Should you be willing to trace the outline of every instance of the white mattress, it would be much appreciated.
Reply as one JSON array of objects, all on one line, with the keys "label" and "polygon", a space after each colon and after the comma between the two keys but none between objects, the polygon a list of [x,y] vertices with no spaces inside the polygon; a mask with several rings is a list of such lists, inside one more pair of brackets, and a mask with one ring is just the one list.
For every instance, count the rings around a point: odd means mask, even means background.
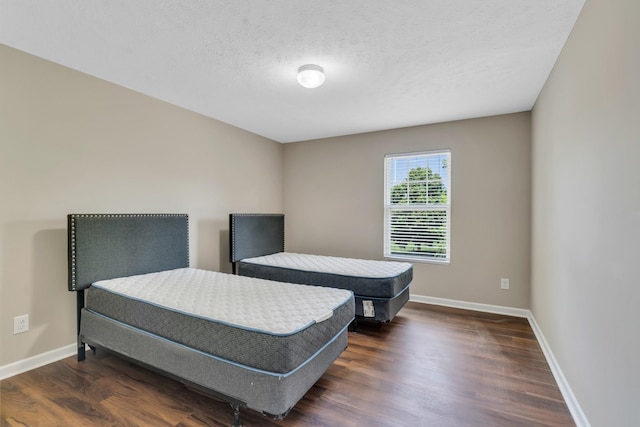
[{"label": "white mattress", "polygon": [[179,269],[96,282],[92,286],[179,312],[244,328],[279,335],[292,334],[314,323],[318,323],[331,317],[335,309],[351,297],[352,292],[347,290],[276,282],[191,268]]},{"label": "white mattress", "polygon": [[321,273],[337,274],[345,276],[361,277],[366,278],[389,278],[397,276],[412,268],[412,264],[403,262],[387,261],[368,260],[294,253],[286,252],[280,252],[274,254],[251,258],[243,259],[242,262],[256,264]]}]

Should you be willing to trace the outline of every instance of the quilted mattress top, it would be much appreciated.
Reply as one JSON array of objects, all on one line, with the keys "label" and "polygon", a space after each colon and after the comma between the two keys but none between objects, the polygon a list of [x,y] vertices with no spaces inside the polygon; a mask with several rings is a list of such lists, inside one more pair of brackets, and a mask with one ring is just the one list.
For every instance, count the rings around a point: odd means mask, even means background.
[{"label": "quilted mattress top", "polygon": [[274,254],[251,258],[243,259],[242,262],[315,272],[319,272],[366,278],[389,278],[397,276],[406,271],[412,268],[412,264],[404,262],[369,260],[295,253],[287,252],[280,252]]},{"label": "quilted mattress top", "polygon": [[225,323],[235,326],[276,335],[288,335],[332,317],[334,310],[352,298],[352,292],[346,290],[277,282],[191,268],[178,269],[95,282],[92,286],[131,298],[187,314]]}]

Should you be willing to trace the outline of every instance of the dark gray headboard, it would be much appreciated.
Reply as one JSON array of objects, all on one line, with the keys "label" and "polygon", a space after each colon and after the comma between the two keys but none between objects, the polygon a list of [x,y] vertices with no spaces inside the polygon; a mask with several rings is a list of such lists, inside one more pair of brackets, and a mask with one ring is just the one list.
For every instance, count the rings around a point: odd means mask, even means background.
[{"label": "dark gray headboard", "polygon": [[70,291],[79,291],[88,287],[95,281],[187,267],[189,266],[189,256],[188,215],[184,214],[69,214],[68,219],[68,267],[69,281],[68,286]]},{"label": "dark gray headboard", "polygon": [[230,261],[233,263],[248,258],[271,254],[284,251],[284,214],[239,214],[230,214]]}]

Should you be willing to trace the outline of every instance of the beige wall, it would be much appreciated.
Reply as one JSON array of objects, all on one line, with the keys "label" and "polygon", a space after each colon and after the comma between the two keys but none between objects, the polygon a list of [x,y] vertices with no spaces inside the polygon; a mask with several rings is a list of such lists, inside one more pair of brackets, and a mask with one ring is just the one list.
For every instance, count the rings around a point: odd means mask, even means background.
[{"label": "beige wall", "polygon": [[[529,308],[530,241],[530,113],[509,115],[462,121],[312,141],[286,144],[284,148],[284,211],[286,215],[286,247],[288,251],[376,259],[383,259],[383,160],[385,154],[422,151],[450,148],[452,155],[452,188],[451,265],[415,263],[411,294],[522,308]],[[500,289],[500,277],[510,278],[511,289],[507,291]]]},{"label": "beige wall", "polygon": [[638,426],[640,421],[640,223],[640,27],[640,3],[636,0],[587,0],[580,17],[534,108],[532,121],[533,185],[532,311],[585,414],[592,426]]},{"label": "beige wall", "polygon": [[[213,120],[0,45],[0,366],[75,343],[75,295],[67,291],[66,218],[67,213],[134,212],[177,212],[190,214],[191,266],[228,271],[228,213],[235,211],[280,211],[282,207],[282,145]],[[13,316],[30,314],[31,327],[28,333],[13,336]]]}]

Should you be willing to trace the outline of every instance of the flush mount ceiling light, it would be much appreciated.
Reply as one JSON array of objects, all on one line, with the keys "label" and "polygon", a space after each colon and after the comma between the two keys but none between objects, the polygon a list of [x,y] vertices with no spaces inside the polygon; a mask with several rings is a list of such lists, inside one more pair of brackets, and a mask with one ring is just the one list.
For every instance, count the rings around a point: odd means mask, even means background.
[{"label": "flush mount ceiling light", "polygon": [[322,67],[312,64],[307,64],[299,67],[298,72],[297,79],[300,85],[306,88],[316,88],[320,86],[324,83],[325,79],[325,75],[323,71]]}]

